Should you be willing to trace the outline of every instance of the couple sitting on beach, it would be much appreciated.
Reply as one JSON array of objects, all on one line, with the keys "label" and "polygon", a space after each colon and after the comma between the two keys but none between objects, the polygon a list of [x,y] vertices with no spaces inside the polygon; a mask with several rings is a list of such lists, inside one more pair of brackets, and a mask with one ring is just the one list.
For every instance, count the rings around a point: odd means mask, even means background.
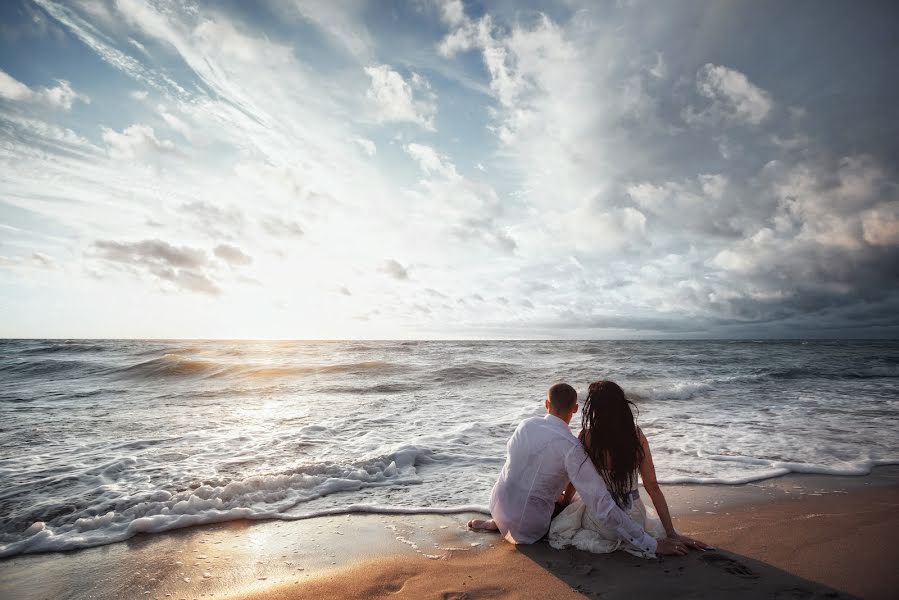
[{"label": "couple sitting on beach", "polygon": [[[513,544],[530,544],[546,536],[552,547],[572,546],[592,552],[605,553],[620,549],[642,557],[686,554],[689,548],[704,550],[710,548],[699,541],[677,533],[673,526],[666,501],[657,481],[649,445],[643,433],[635,424],[629,401],[620,387],[611,381],[597,381],[590,385],[584,406],[580,438],[576,438],[568,426],[578,407],[576,390],[568,384],[561,383],[551,386],[545,404],[548,415],[526,419],[520,423],[507,444],[508,457],[492,491],[489,503],[492,520],[470,520],[469,527],[476,530],[498,531]],[[648,513],[636,489],[638,472],[661,520]]]}]

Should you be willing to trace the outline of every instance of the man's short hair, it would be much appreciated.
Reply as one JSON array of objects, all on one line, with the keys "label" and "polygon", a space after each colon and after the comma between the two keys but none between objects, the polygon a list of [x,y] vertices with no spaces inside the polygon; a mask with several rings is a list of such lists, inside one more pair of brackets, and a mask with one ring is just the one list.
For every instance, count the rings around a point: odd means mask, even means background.
[{"label": "man's short hair", "polygon": [[572,386],[566,383],[558,383],[551,386],[548,391],[548,399],[553,410],[559,412],[566,412],[571,410],[577,402],[577,392]]}]

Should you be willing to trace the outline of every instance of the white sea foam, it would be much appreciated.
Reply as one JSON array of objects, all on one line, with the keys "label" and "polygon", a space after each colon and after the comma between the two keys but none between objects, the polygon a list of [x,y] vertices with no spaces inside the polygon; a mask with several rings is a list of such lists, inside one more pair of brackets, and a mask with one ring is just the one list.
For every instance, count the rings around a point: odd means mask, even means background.
[{"label": "white sea foam", "polygon": [[665,484],[706,484],[739,485],[761,481],[794,473],[799,474],[809,474],[847,476],[861,476],[870,474],[874,467],[888,465],[899,465],[899,458],[893,459],[871,459],[840,465],[828,465],[773,461],[748,457],[727,457],[733,459],[740,458],[744,460],[734,460],[730,462],[738,462],[760,468],[743,474],[729,477],[673,476],[659,478],[659,482]]},{"label": "white sea foam", "polygon": [[714,388],[710,384],[705,382],[677,381],[676,380],[652,385],[637,385],[629,386],[628,392],[631,396],[635,396],[637,400],[645,400],[649,401],[660,400],[686,400],[710,391]]},{"label": "white sea foam", "polygon": [[[21,553],[67,550],[106,544],[127,539],[138,533],[165,531],[194,525],[240,519],[301,519],[315,516],[359,512],[418,513],[425,512],[446,513],[484,510],[480,505],[437,507],[412,507],[359,504],[295,512],[291,510],[323,496],[380,486],[402,486],[420,484],[421,480],[415,469],[416,460],[428,454],[413,446],[401,446],[388,457],[375,459],[345,468],[338,472],[330,468],[314,473],[256,476],[230,482],[222,486],[203,485],[191,490],[173,494],[163,489],[118,499],[117,508],[101,514],[80,517],[55,526],[40,521],[32,523],[17,540],[0,544],[0,558]],[[136,463],[133,459],[113,462],[116,467]],[[88,515],[94,507],[87,507],[83,512]],[[109,466],[102,471],[111,472]]]}]

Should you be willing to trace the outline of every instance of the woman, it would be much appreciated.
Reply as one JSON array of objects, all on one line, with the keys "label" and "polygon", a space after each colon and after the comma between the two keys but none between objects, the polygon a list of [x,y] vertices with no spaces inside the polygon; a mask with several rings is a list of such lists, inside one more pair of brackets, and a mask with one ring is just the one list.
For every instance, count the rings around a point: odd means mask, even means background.
[{"label": "woman", "polygon": [[[579,438],[586,451],[619,507],[657,539],[665,537],[676,539],[689,547],[704,550],[711,548],[699,541],[680,534],[674,528],[666,501],[657,481],[651,453],[647,439],[635,424],[630,401],[619,386],[613,382],[603,380],[590,384],[582,413],[582,429]],[[562,496],[572,502],[553,520],[548,537],[550,544],[558,549],[571,545],[590,552],[606,553],[621,549],[640,556],[642,552],[619,539],[615,533],[585,511],[584,506],[571,484]],[[658,513],[658,517],[644,506],[637,487],[637,472]]]}]

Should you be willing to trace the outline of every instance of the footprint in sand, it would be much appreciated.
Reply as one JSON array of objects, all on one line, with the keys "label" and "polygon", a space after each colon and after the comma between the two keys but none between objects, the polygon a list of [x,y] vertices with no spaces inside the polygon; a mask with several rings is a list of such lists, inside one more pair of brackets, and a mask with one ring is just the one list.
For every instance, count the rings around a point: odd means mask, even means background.
[{"label": "footprint in sand", "polygon": [[701,555],[701,559],[705,562],[730,574],[749,579],[754,579],[760,576],[745,565],[720,553],[711,552],[707,552]]}]

